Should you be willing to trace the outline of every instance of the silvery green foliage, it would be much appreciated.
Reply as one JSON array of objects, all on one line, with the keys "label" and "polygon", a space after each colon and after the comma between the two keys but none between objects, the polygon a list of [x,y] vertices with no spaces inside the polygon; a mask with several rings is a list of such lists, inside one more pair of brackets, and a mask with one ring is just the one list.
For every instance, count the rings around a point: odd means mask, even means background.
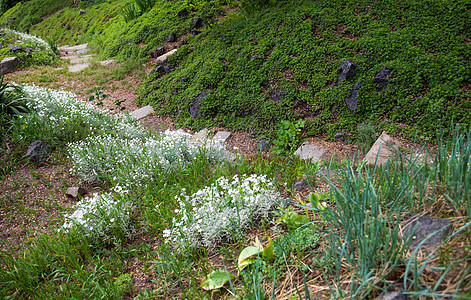
[{"label": "silvery green foliage", "polygon": [[180,208],[175,211],[177,215],[173,220],[172,228],[164,230],[164,235],[167,243],[171,243],[179,252],[185,252],[201,246],[214,249],[225,237],[230,237],[232,232],[243,232],[250,228],[251,222],[261,217],[266,217],[271,209],[280,204],[280,195],[275,190],[273,183],[263,175],[244,175],[240,176],[236,175],[231,180],[221,177],[215,183],[200,190],[190,196],[186,195],[185,189],[176,200],[180,204]]},{"label": "silvery green foliage", "polygon": [[7,34],[13,36],[17,37],[19,39],[24,43],[30,45],[36,49],[48,51],[52,53],[53,52],[49,44],[45,41],[33,35],[28,34],[16,31],[11,29],[5,28],[3,28],[2,31]]},{"label": "silvery green foliage", "polygon": [[[139,123],[128,115],[111,115],[106,109],[99,109],[90,104],[80,100],[75,94],[65,91],[58,91],[46,88],[39,87],[32,85],[24,85],[22,88],[28,101],[28,106],[36,111],[36,114],[32,114],[26,117],[28,123],[39,123],[47,128],[54,130],[59,126],[75,125],[79,124],[82,128],[86,128],[90,134],[101,134],[106,132],[111,133],[115,136],[123,138],[133,138],[145,136],[145,131]],[[62,129],[67,132],[67,127]]]},{"label": "silvery green foliage", "polygon": [[131,226],[131,218],[134,207],[126,195],[128,191],[119,186],[115,186],[112,192],[100,194],[95,193],[90,197],[86,197],[77,203],[75,212],[73,214],[64,216],[66,220],[61,229],[66,232],[74,226],[78,226],[85,236],[97,241],[113,242],[115,237],[119,235],[128,237],[132,235],[133,229]]},{"label": "silvery green foliage", "polygon": [[196,160],[199,155],[205,155],[213,161],[220,162],[226,159],[224,152],[224,146],[218,142],[204,144],[191,142],[192,135],[183,132],[166,130],[161,137],[151,136],[145,138],[127,139],[117,139],[111,135],[91,136],[82,141],[69,144],[68,150],[69,156],[73,164],[71,171],[77,175],[84,181],[90,182],[95,180],[100,173],[112,174],[127,182],[141,182],[146,179],[151,179],[153,175],[160,174],[165,171],[184,167]]}]

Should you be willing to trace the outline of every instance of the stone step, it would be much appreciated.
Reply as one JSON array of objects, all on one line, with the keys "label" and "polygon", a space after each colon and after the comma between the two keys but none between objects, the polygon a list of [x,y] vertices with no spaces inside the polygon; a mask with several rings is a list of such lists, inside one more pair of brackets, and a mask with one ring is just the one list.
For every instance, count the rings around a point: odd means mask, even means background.
[{"label": "stone step", "polygon": [[85,64],[76,64],[68,67],[69,72],[76,73],[74,72],[79,72],[87,68],[90,65],[87,63],[83,63]]},{"label": "stone step", "polygon": [[138,120],[143,118],[154,112],[154,110],[152,106],[148,105],[148,106],[143,107],[136,110],[130,113],[132,117]]},{"label": "stone step", "polygon": [[64,46],[58,47],[59,50],[65,52],[74,52],[83,50],[88,49],[88,44],[79,44],[81,45],[70,46],[66,45]]}]

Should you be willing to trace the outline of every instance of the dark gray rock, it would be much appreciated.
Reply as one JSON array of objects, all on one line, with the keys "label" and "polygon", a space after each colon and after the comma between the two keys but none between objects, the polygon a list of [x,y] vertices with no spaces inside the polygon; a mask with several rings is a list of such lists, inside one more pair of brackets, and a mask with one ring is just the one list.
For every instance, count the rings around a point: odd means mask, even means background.
[{"label": "dark gray rock", "polygon": [[79,16],[84,14],[87,12],[85,10],[81,9],[79,11]]},{"label": "dark gray rock", "polygon": [[391,83],[388,81],[388,77],[390,73],[390,70],[387,69],[387,66],[384,66],[375,76],[373,79],[373,82],[379,84],[380,86],[379,92],[380,91],[382,91],[387,88],[387,86]]},{"label": "dark gray rock", "polygon": [[81,187],[71,187],[67,189],[66,193],[65,193],[67,197],[74,199],[76,199],[80,196],[81,197],[86,194],[87,194],[87,191]]},{"label": "dark gray rock", "polygon": [[355,84],[352,89],[351,94],[350,96],[345,98],[345,103],[346,101],[347,106],[350,110],[354,110],[357,108],[358,104],[357,99],[358,95],[358,91],[359,91],[362,84],[362,80],[361,80]]},{"label": "dark gray rock", "polygon": [[23,49],[24,48],[20,45],[9,45],[9,51],[13,53],[22,51]]},{"label": "dark gray rock", "polygon": [[201,100],[208,95],[207,94],[205,91],[199,95],[195,101],[194,100],[190,107],[190,116],[193,118],[198,118],[201,107]]},{"label": "dark gray rock", "polygon": [[375,299],[378,300],[407,300],[407,297],[403,294],[400,292],[393,292],[386,294]]},{"label": "dark gray rock", "polygon": [[168,62],[164,62],[164,63],[157,66],[148,74],[151,75],[155,73],[161,74],[170,73],[171,71],[171,66]]},{"label": "dark gray rock", "polygon": [[198,28],[202,27],[203,23],[203,20],[200,18],[194,18],[193,20],[192,18],[192,23],[193,27],[198,29]]},{"label": "dark gray rock", "polygon": [[271,146],[270,147],[270,143],[267,139],[263,139],[259,141],[257,145],[257,149],[258,151],[267,152],[269,151]]},{"label": "dark gray rock", "polygon": [[32,161],[36,161],[38,162],[43,160],[47,158],[51,151],[50,147],[48,144],[39,140],[37,141],[36,141],[31,144],[30,145],[26,154]]},{"label": "dark gray rock", "polygon": [[166,40],[168,42],[174,42],[176,41],[176,37],[175,33],[173,33],[169,35]]},{"label": "dark gray rock", "polygon": [[224,10],[220,9],[212,9],[214,15],[217,16],[226,16],[226,12]]},{"label": "dark gray rock", "polygon": [[352,135],[347,133],[341,132],[339,132],[335,134],[334,137],[337,141],[347,141]]},{"label": "dark gray rock", "polygon": [[191,33],[193,37],[200,34],[201,32],[202,31],[194,30],[195,29],[191,30]]},{"label": "dark gray rock", "polygon": [[164,54],[165,52],[165,48],[162,46],[159,47],[155,49],[156,50],[150,52],[149,54],[151,57],[152,58],[156,58]]},{"label": "dark gray rock", "polygon": [[184,8],[178,12],[177,15],[179,17],[181,17],[188,16],[189,12],[188,12],[187,8]]},{"label": "dark gray rock", "polygon": [[337,71],[338,79],[336,85],[340,85],[343,80],[353,77],[355,75],[355,71],[358,66],[352,61],[350,60],[344,60],[341,64]]},{"label": "dark gray rock", "polygon": [[16,57],[5,57],[0,63],[0,74],[6,74],[6,73],[15,71],[17,68],[19,63],[19,59]]},{"label": "dark gray rock", "polygon": [[190,44],[187,42],[189,41],[183,41],[179,44],[178,48],[180,48],[184,45]]},{"label": "dark gray rock", "polygon": [[[423,247],[436,246],[440,244],[443,240],[452,234],[453,230],[450,221],[446,219],[436,218],[432,218],[429,216],[424,216],[417,218],[417,215],[413,215],[411,218],[406,221],[404,233],[403,237],[406,239],[413,235],[411,246],[413,248],[417,247],[427,236],[433,233],[422,245]],[[416,225],[417,229],[415,230]]]},{"label": "dark gray rock", "polygon": [[309,186],[306,180],[302,179],[304,180],[299,180],[294,183],[292,187],[292,190],[296,192],[308,192],[309,190]]},{"label": "dark gray rock", "polygon": [[274,102],[278,103],[283,100],[283,93],[279,91],[276,90],[271,93],[271,98]]}]

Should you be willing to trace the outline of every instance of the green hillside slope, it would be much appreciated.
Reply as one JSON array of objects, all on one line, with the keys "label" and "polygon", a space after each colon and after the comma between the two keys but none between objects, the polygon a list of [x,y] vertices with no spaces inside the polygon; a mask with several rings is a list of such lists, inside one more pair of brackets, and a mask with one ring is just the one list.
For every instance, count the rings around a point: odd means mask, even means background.
[{"label": "green hillside slope", "polygon": [[[212,27],[206,26],[199,35],[191,36],[192,18],[201,17],[208,21],[213,8],[219,8],[228,1],[157,1],[152,10],[126,23],[123,14],[124,1],[110,1],[84,7],[86,13],[80,15],[77,5],[67,8],[45,19],[37,25],[30,28],[30,32],[43,36],[53,36],[64,43],[90,42],[104,57],[112,57],[121,61],[146,61],[149,52],[164,44],[167,36],[172,32],[190,44],[182,46],[170,60],[171,72],[167,74],[157,73],[150,75],[140,90],[140,104],[152,104],[158,113],[171,116],[181,125],[197,129],[207,126],[220,125],[235,129],[243,129],[270,133],[283,120],[306,119],[306,133],[311,135],[326,134],[331,137],[338,131],[354,132],[358,123],[372,123],[383,129],[410,135],[419,130],[424,137],[433,137],[439,125],[449,126],[452,121],[471,124],[471,71],[470,67],[471,43],[471,4],[467,1],[428,1],[416,0],[394,1],[278,1],[276,5],[256,10],[251,15],[226,6],[227,16],[218,17]],[[337,69],[348,59],[358,66],[353,76],[339,83],[337,77]],[[385,90],[372,79],[386,66],[388,84]],[[354,86],[360,83],[355,110],[348,108],[345,98],[350,97]],[[190,108],[201,107],[197,118],[191,118]],[[190,12],[189,16],[178,17],[177,12],[186,7]]]}]

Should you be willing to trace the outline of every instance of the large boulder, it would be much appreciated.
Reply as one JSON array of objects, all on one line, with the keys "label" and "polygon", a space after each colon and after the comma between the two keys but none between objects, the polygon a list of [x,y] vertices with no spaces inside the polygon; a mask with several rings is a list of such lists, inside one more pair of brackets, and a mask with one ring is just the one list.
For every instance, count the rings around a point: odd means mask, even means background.
[{"label": "large boulder", "polygon": [[344,60],[341,64],[337,71],[338,78],[337,83],[337,85],[341,84],[342,81],[349,78],[353,77],[355,75],[355,71],[358,66],[352,61],[350,60]]},{"label": "large boulder", "polygon": [[6,74],[6,73],[15,71],[17,68],[19,63],[19,59],[16,57],[5,57],[0,63],[0,73],[2,74]]},{"label": "large boulder", "polygon": [[38,140],[30,144],[30,145],[26,154],[32,161],[40,162],[47,158],[51,151],[50,146],[46,143],[43,142],[39,140]]}]

